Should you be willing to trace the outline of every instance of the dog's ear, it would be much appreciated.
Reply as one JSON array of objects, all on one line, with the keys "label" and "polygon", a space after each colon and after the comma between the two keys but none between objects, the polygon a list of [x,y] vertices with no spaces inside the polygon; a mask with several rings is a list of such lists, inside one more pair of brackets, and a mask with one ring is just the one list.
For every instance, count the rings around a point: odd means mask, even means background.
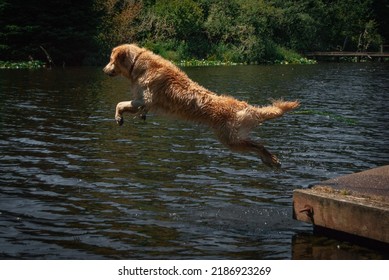
[{"label": "dog's ear", "polygon": [[117,54],[116,58],[118,61],[118,62],[122,63],[126,60],[127,56],[127,52],[123,49],[119,49]]}]

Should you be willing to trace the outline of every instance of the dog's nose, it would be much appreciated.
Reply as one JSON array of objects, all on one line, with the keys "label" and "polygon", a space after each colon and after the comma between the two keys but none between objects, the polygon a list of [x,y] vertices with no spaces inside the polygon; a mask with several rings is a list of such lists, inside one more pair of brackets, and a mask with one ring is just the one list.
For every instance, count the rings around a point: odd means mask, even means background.
[{"label": "dog's nose", "polygon": [[112,77],[117,75],[119,73],[117,73],[114,65],[110,63],[111,64],[107,64],[103,69],[103,72],[108,75]]},{"label": "dog's nose", "polygon": [[103,72],[108,75],[111,76],[114,74],[112,70],[107,66],[103,68]]}]

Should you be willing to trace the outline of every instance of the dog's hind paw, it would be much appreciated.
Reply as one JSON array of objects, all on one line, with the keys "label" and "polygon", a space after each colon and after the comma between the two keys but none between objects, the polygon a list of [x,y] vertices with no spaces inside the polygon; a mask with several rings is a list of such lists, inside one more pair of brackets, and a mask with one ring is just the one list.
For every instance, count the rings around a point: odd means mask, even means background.
[{"label": "dog's hind paw", "polygon": [[124,121],[123,117],[116,117],[115,119],[117,124],[120,126],[122,126],[124,122]]},{"label": "dog's hind paw", "polygon": [[279,168],[281,167],[281,163],[277,157],[269,153],[269,155],[261,157],[262,162],[266,165],[273,168]]}]

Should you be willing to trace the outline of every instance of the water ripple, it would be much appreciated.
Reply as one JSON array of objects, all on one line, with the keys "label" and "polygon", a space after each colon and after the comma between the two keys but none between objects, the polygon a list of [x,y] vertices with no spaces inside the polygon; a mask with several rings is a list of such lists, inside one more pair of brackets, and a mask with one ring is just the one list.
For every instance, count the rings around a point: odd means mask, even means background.
[{"label": "water ripple", "polygon": [[[225,149],[207,128],[150,114],[146,122],[128,117],[123,127],[117,127],[112,117],[116,102],[127,99],[128,83],[123,79],[112,80],[102,76],[100,69],[72,69],[45,71],[1,71],[0,80],[0,258],[89,259],[153,258],[282,259],[314,257],[309,255],[295,256],[294,243],[313,245],[310,226],[293,220],[291,216],[292,193],[294,188],[305,187],[323,180],[389,163],[389,117],[385,106],[389,103],[388,86],[389,69],[386,64],[330,64],[307,66],[256,66],[185,69],[191,77],[203,85],[220,93],[226,92],[253,103],[266,104],[269,98],[299,99],[303,105],[300,109],[274,122],[268,122],[254,131],[253,136],[261,141],[282,160],[284,166],[279,170],[273,170],[263,165],[255,155],[235,154]],[[353,258],[384,258],[381,253],[354,246],[348,253]],[[328,240],[327,251],[337,241]],[[316,251],[309,248],[303,252]]]}]

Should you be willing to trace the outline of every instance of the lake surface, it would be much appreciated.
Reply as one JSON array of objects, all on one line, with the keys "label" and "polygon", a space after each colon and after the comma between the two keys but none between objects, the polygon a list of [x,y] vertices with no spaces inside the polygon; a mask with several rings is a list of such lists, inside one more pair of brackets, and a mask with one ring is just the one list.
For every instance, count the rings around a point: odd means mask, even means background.
[{"label": "lake surface", "polygon": [[389,258],[384,252],[313,234],[312,226],[292,219],[292,191],[331,178],[389,164],[389,64],[338,64],[183,68],[192,79],[218,93],[227,93],[254,104],[268,104],[270,98],[299,99],[302,107],[279,119],[267,122],[254,131],[253,135],[265,143],[267,148],[279,157],[283,165],[278,171],[264,166],[256,156],[232,153],[221,145],[207,128],[189,123],[150,114],[145,121],[127,116],[123,127],[118,127],[113,119],[116,102],[129,100],[129,82],[123,78],[111,78],[104,76],[100,68],[74,68],[51,70],[0,70],[0,259],[293,259],[376,259]]}]

